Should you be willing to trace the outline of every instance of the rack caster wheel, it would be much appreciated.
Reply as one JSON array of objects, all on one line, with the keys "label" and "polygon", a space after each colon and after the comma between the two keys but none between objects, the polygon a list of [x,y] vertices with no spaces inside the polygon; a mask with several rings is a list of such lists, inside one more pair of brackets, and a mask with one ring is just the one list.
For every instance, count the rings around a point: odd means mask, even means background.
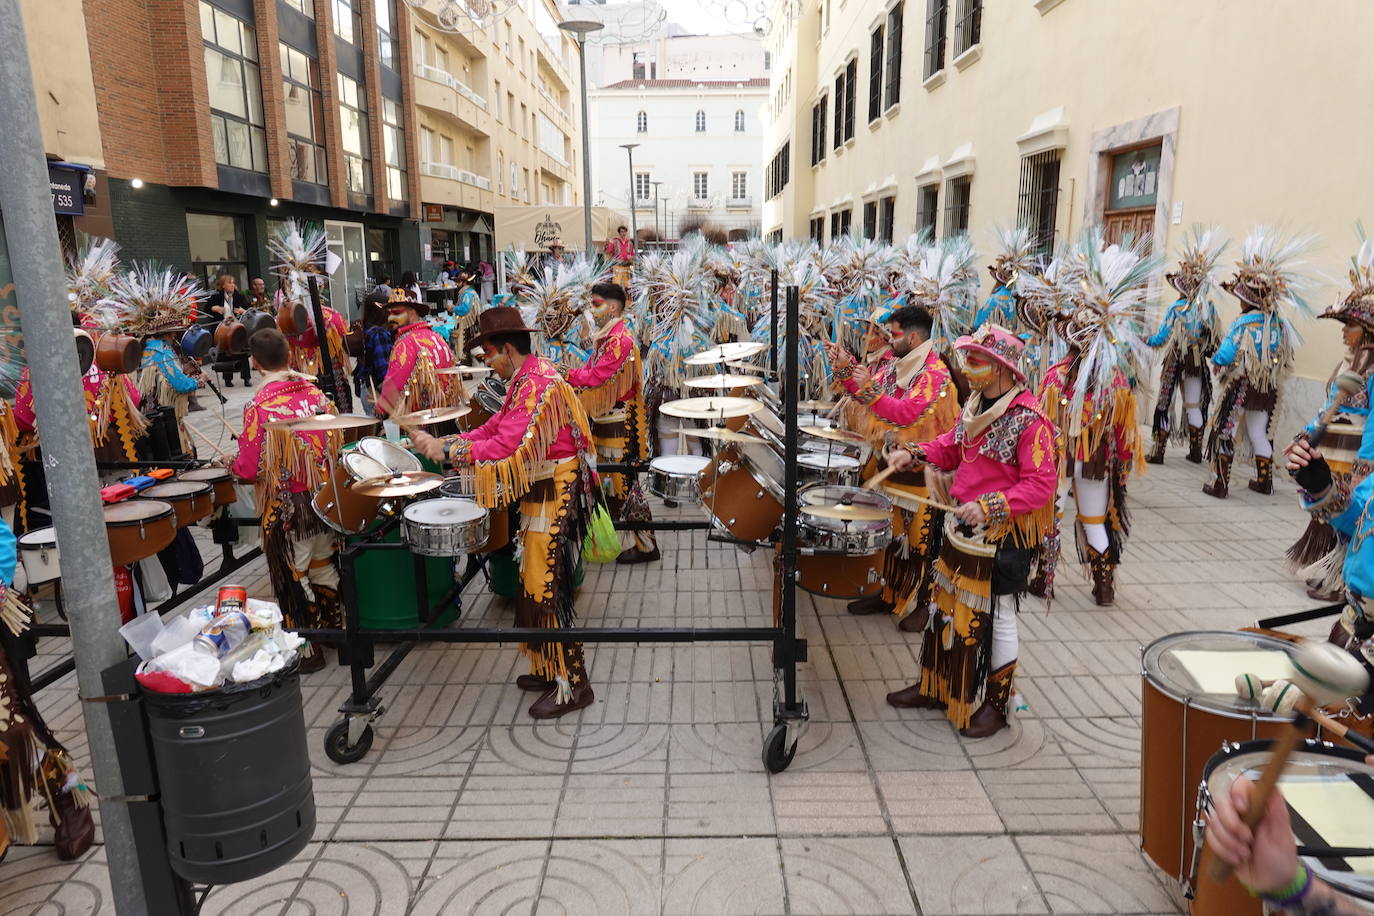
[{"label": "rack caster wheel", "polygon": [[335,723],[326,734],[324,742],[324,750],[329,759],[339,764],[350,764],[361,760],[368,752],[373,744],[374,733],[370,724],[365,725],[356,744],[349,744],[349,719],[342,719]]},{"label": "rack caster wheel", "polygon": [[794,740],[789,746],[788,737],[788,729],[786,725],[779,723],[772,728],[765,739],[762,751],[762,762],[769,773],[780,773],[790,765],[795,754],[797,745]]}]

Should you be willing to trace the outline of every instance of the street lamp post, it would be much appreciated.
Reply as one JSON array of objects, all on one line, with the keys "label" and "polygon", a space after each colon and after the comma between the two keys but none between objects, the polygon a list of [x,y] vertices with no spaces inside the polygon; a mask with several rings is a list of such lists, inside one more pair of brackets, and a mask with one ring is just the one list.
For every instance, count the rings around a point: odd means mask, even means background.
[{"label": "street lamp post", "polygon": [[589,34],[604,28],[604,23],[592,20],[566,20],[558,24],[558,28],[573,35],[576,41],[578,51],[581,89],[582,127],[584,238],[586,254],[590,261],[594,256],[591,223],[591,191],[589,121],[585,54],[585,43]]},{"label": "street lamp post", "polygon": [[655,222],[655,233],[659,238],[660,242],[667,231],[659,233],[659,186],[664,182],[660,181],[651,181],[654,191],[655,214],[654,218]]},{"label": "street lamp post", "polygon": [[638,252],[638,246],[635,189],[635,175],[633,167],[633,149],[637,147],[639,143],[627,143],[619,145],[627,151],[630,182],[629,202],[631,225],[631,237],[636,257]]}]

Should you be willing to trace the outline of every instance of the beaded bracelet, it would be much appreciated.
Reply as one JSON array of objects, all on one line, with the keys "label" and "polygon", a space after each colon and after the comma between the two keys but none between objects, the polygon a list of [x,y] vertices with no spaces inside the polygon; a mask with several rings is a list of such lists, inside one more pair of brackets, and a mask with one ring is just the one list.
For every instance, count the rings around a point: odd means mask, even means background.
[{"label": "beaded bracelet", "polygon": [[1271,906],[1280,909],[1288,909],[1300,903],[1310,890],[1312,886],[1312,873],[1299,861],[1298,869],[1293,878],[1285,887],[1269,892],[1260,892],[1246,885],[1247,892]]}]

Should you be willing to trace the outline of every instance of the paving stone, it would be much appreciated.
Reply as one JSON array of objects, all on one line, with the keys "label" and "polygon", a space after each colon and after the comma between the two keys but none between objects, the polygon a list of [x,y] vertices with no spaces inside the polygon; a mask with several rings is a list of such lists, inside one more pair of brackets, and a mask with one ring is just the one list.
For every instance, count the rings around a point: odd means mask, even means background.
[{"label": "paving stone", "polygon": [[1163,887],[1158,873],[1144,858],[1131,838],[1123,835],[1107,836],[1027,836],[1016,836],[1015,841],[1054,913],[1110,914],[1167,912],[1173,909],[1173,903]]},{"label": "paving stone", "polygon": [[912,898],[891,838],[871,837],[807,837],[781,839],[782,862],[790,911],[794,914],[851,914],[857,916],[912,912]]},{"label": "paving stone", "polygon": [[904,836],[898,839],[915,888],[922,913],[928,916],[952,916],[956,914],[1045,914],[1049,910],[1025,862],[1009,836]]}]

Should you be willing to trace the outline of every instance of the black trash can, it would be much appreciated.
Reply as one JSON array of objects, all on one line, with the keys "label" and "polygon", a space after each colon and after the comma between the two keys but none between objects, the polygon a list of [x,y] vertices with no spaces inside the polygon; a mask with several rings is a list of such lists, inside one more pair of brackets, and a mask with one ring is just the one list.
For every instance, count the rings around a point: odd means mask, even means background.
[{"label": "black trash can", "polygon": [[189,881],[216,885],[254,879],[292,860],[313,837],[316,815],[297,663],[284,670],[250,683],[194,694],[143,693],[156,768],[172,870]]}]

